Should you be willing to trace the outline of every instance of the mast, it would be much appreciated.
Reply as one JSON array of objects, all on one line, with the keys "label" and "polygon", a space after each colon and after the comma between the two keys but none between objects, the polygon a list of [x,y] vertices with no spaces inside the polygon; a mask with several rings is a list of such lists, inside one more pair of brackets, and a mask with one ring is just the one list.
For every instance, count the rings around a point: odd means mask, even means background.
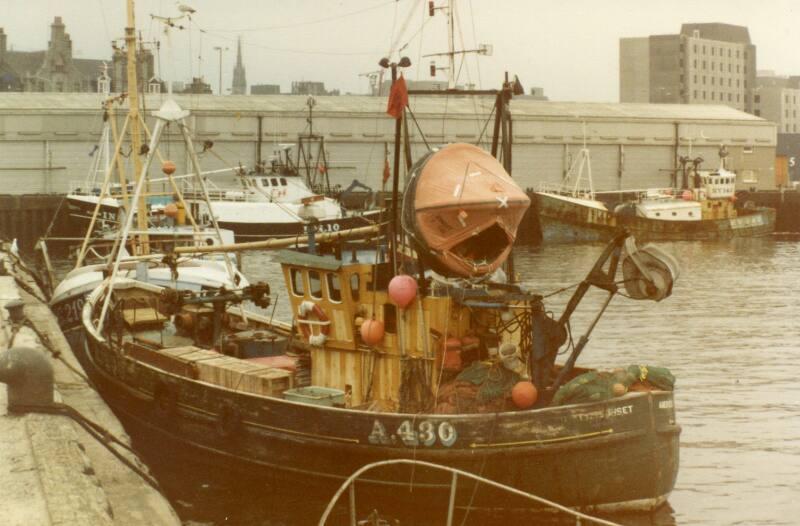
[{"label": "mast", "polygon": [[448,61],[449,65],[448,74],[448,89],[455,89],[455,57],[454,34],[454,5],[453,0],[448,0],[447,15],[448,37]]},{"label": "mast", "polygon": [[[125,37],[127,57],[127,80],[129,104],[129,119],[131,139],[132,154],[134,166],[135,180],[137,184],[143,176],[140,156],[141,148],[141,140],[138,91],[135,23],[134,0],[127,0],[127,25],[125,29]],[[146,200],[144,195],[140,195],[137,205],[137,227],[140,232],[147,232],[147,219]],[[141,238],[141,254],[148,254],[149,250],[147,233],[142,233]]]}]

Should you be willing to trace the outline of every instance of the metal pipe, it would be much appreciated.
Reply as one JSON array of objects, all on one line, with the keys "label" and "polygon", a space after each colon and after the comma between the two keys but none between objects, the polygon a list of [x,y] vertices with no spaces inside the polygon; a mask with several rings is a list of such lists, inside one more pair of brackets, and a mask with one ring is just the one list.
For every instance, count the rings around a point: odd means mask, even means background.
[{"label": "metal pipe", "polygon": [[[199,254],[221,252],[232,252],[257,249],[277,249],[290,247],[297,244],[303,244],[308,242],[308,236],[298,235],[298,236],[279,239],[270,239],[262,241],[258,241],[215,246],[195,247],[175,247],[174,254]],[[374,225],[370,226],[334,232],[327,232],[315,234],[315,241],[317,244],[334,242],[338,240],[369,235],[379,233],[382,225]]]},{"label": "metal pipe", "polygon": [[448,508],[447,526],[452,526],[454,516],[455,500],[457,485],[457,481],[458,473],[453,471],[452,476],[451,487],[450,492]]},{"label": "metal pipe", "polygon": [[[144,184],[147,178],[146,175],[152,161],[164,124],[164,120],[158,119],[151,137],[150,148],[147,155],[138,177],[132,202],[136,202],[141,196]],[[119,238],[119,245],[111,274],[111,276],[116,276],[123,253],[122,247],[124,247],[127,239],[128,234],[131,229],[134,215],[133,210],[129,210],[127,215],[125,224]],[[102,305],[99,321],[97,326],[102,327],[106,316],[111,296],[110,287]]]}]

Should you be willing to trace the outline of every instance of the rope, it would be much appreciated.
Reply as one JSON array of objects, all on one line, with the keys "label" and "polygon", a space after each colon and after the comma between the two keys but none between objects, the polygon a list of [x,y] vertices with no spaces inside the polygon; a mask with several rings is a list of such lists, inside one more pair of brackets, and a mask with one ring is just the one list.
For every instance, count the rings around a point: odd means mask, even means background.
[{"label": "rope", "polygon": [[90,386],[94,388],[95,386],[88,376],[68,362],[64,358],[61,351],[57,350],[50,341],[47,335],[41,332],[33,323],[33,322],[26,318],[23,322],[22,325],[29,327],[35,333],[46,350],[50,352],[53,358],[62,362],[70,371],[83,380]]},{"label": "rope", "polygon": [[163,491],[155,478],[137,465],[113,446],[114,443],[134,455],[134,450],[108,430],[84,416],[76,409],[64,403],[53,403],[52,405],[40,406],[15,406],[15,412],[48,414],[68,417],[80,425],[90,436],[96,440],[121,462],[153,488],[163,495]]},{"label": "rope", "polygon": [[63,205],[67,198],[68,194],[64,194],[55,212],[52,217],[51,221],[45,233],[41,238],[47,239],[50,235],[55,223],[59,216],[59,213]]},{"label": "rope", "polygon": [[[474,486],[465,512],[461,522],[461,526],[464,526],[471,511],[473,502],[479,486],[479,484],[475,484]],[[499,415],[496,411],[494,420],[493,418],[489,442],[489,443],[493,443]],[[488,455],[484,455],[481,463],[481,467],[477,475],[481,478],[485,469],[488,458]]]}]

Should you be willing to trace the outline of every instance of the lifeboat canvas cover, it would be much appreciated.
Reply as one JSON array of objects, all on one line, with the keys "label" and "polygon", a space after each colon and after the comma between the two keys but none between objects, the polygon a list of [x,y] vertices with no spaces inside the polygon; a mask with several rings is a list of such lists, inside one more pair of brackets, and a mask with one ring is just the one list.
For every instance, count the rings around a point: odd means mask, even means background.
[{"label": "lifeboat canvas cover", "polygon": [[449,145],[419,161],[412,171],[412,178],[406,190],[403,213],[406,229],[411,229],[416,240],[427,254],[430,266],[439,272],[464,277],[476,277],[492,273],[507,259],[515,240],[518,227],[531,201],[497,160],[484,150],[469,144],[457,143]]}]

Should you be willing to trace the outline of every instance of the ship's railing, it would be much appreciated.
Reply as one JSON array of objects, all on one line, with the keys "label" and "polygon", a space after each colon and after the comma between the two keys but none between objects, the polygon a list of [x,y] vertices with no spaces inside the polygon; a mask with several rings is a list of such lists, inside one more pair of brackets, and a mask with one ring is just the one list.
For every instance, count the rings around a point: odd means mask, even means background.
[{"label": "ship's railing", "polygon": [[349,526],[358,526],[356,515],[355,483],[361,475],[376,468],[392,465],[408,465],[451,473],[450,493],[448,504],[446,526],[452,526],[454,518],[456,495],[459,477],[466,478],[532,501],[540,505],[554,509],[570,515],[579,520],[584,520],[606,526],[621,526],[619,524],[585,514],[549,500],[475,474],[455,468],[425,461],[408,459],[394,459],[367,464],[356,471],[344,482],[333,496],[323,513],[318,523],[319,526],[325,526],[331,513],[344,492],[348,490],[349,504]]},{"label": "ship's railing", "polygon": [[542,193],[546,193],[562,195],[584,199],[594,199],[592,192],[588,189],[579,189],[576,191],[559,183],[547,182],[541,182],[536,186],[536,191]]}]

